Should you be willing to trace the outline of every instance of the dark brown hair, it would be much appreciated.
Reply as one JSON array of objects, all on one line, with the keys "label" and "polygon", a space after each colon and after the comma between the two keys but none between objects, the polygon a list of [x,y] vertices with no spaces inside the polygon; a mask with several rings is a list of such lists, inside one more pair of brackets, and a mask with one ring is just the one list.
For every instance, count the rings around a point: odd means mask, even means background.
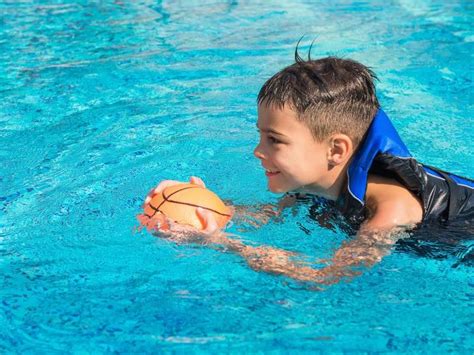
[{"label": "dark brown hair", "polygon": [[315,139],[320,141],[335,133],[341,133],[346,134],[352,139],[355,146],[361,141],[379,107],[374,84],[376,76],[369,68],[353,60],[334,57],[329,57],[313,60],[309,57],[306,61],[300,57],[296,48],[295,55],[296,63],[285,68],[276,74],[265,83],[258,94],[258,105],[274,105],[279,108],[288,105],[297,112],[297,117],[309,127]]}]

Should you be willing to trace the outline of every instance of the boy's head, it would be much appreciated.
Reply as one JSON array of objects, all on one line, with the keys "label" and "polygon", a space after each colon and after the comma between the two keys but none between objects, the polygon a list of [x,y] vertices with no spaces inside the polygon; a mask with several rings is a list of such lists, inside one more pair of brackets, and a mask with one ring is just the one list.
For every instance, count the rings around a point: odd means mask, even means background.
[{"label": "boy's head", "polygon": [[296,53],[296,63],[285,68],[276,74],[263,85],[258,96],[258,105],[279,107],[288,106],[296,113],[299,120],[307,125],[316,140],[320,141],[335,133],[343,133],[351,138],[355,147],[360,143],[379,107],[373,82],[376,78],[375,74],[367,67],[353,60],[333,57],[305,61]]},{"label": "boy's head", "polygon": [[260,132],[260,141],[254,153],[267,171],[268,183],[271,191],[278,192],[301,190],[332,198],[336,198],[340,190],[342,171],[356,147],[361,141],[379,107],[373,82],[375,75],[366,67],[354,61],[331,57],[315,60],[304,61],[296,53],[296,63],[277,73],[264,84],[258,96],[259,117],[257,125]]}]

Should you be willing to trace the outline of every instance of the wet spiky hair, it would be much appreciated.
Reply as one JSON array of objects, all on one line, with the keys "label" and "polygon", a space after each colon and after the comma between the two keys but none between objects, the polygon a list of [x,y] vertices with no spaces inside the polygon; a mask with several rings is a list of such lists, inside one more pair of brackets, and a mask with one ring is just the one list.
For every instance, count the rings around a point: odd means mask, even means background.
[{"label": "wet spiky hair", "polygon": [[302,59],[299,54],[297,45],[295,52],[295,63],[277,73],[266,82],[261,89],[257,100],[259,105],[274,106],[282,109],[286,104],[297,113],[297,117],[309,127],[315,139],[321,141],[335,133],[347,134],[353,141],[354,145],[358,145],[368,128],[379,107],[374,82],[377,78],[371,69],[353,60],[334,57],[328,57],[315,60],[311,59],[309,49],[308,60]]}]

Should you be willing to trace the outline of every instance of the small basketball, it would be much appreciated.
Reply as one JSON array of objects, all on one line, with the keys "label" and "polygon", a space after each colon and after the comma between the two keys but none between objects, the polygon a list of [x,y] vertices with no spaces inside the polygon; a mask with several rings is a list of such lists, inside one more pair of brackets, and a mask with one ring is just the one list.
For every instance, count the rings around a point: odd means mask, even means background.
[{"label": "small basketball", "polygon": [[213,213],[217,223],[220,228],[224,227],[231,217],[231,211],[215,193],[199,185],[186,183],[174,185],[164,189],[161,193],[156,194],[144,207],[144,215],[151,219],[158,213],[162,213],[168,218],[180,224],[185,224],[193,226],[198,229],[205,229],[195,210],[200,207]]}]

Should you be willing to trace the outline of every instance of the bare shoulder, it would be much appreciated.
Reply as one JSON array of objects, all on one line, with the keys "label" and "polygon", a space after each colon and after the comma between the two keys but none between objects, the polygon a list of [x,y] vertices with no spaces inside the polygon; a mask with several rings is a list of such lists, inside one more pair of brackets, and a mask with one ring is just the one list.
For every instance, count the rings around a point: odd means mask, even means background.
[{"label": "bare shoulder", "polygon": [[412,225],[421,222],[423,215],[423,208],[420,199],[413,194],[405,187],[396,180],[376,175],[369,175],[366,196],[367,205],[371,213],[367,223],[375,228],[390,228],[400,226]]}]

